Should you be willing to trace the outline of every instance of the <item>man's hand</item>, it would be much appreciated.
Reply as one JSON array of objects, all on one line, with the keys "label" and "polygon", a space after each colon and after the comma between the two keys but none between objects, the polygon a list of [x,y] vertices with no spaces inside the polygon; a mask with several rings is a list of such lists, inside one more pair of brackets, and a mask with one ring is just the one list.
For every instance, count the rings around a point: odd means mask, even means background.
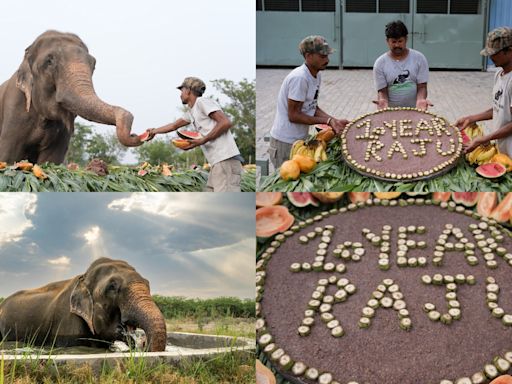
[{"label": "man's hand", "polygon": [[185,150],[189,150],[201,145],[202,145],[207,141],[203,138],[198,139],[188,140],[189,144],[188,146],[181,148],[181,149]]},{"label": "man's hand", "polygon": [[151,140],[157,135],[156,130],[155,128],[151,128],[147,130],[148,134],[148,139],[145,141],[149,141]]},{"label": "man's hand", "polygon": [[331,126],[337,135],[339,135],[343,130],[349,122],[348,120],[344,119],[340,119],[332,118],[331,121]]},{"label": "man's hand", "polygon": [[377,105],[377,107],[380,111],[380,109],[384,109],[388,107],[388,100],[384,99],[380,99],[378,100],[373,100],[372,102]]},{"label": "man's hand", "polygon": [[486,138],[486,136],[480,136],[482,137],[478,137],[471,141],[465,148],[465,153],[470,153],[480,145],[485,144],[489,142],[489,139]]},{"label": "man's hand", "polygon": [[427,99],[418,99],[416,103],[416,108],[419,109],[423,110],[427,110],[429,106],[433,106],[433,104]]},{"label": "man's hand", "polygon": [[466,116],[458,119],[454,124],[458,129],[462,131],[463,130],[469,125],[472,123],[472,122],[469,117],[470,116]]}]

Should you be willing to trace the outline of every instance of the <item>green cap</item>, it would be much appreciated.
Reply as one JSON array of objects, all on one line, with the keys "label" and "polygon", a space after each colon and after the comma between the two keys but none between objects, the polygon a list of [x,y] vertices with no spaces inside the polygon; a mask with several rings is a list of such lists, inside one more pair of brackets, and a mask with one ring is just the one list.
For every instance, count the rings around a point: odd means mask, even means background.
[{"label": "green cap", "polygon": [[181,85],[176,88],[180,89],[184,87],[195,91],[202,94],[205,91],[206,87],[205,83],[200,79],[195,77],[188,77],[183,80],[183,81]]},{"label": "green cap", "polygon": [[512,29],[508,27],[499,27],[489,32],[487,38],[486,43],[486,47],[479,53],[484,56],[489,56],[493,55],[497,53],[503,49],[512,46]]},{"label": "green cap", "polygon": [[303,57],[305,53],[318,53],[323,55],[327,55],[333,53],[333,49],[329,46],[324,37],[316,35],[317,36],[309,36],[303,39],[299,45],[299,50]]}]

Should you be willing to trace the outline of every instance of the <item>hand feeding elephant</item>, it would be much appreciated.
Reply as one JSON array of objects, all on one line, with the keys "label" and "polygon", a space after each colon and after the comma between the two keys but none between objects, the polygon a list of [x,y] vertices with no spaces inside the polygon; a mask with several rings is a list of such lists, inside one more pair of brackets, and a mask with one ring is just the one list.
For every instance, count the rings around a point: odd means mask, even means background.
[{"label": "hand feeding elephant", "polygon": [[124,339],[124,332],[139,327],[145,331],[150,351],[164,351],[166,344],[166,330],[164,317],[150,296],[149,283],[124,261],[102,258],[93,262],[85,273],[68,280],[52,283],[39,288],[20,291],[6,298],[0,305],[0,340],[13,341],[33,341],[36,345],[51,344],[58,346],[83,345],[95,345],[98,344],[84,339],[103,340],[109,342]]},{"label": "hand feeding elephant", "polygon": [[137,146],[143,144],[136,134],[130,134],[133,117],[131,113],[120,107],[107,104],[97,97],[93,86],[92,75],[95,65],[95,58],[89,54],[88,49],[79,37],[73,34],[49,30],[42,34],[26,49],[23,61],[16,73],[0,86],[0,161],[13,162],[25,159],[35,163],[49,162],[63,163],[74,129],[74,121],[77,115],[91,121],[115,126],[119,141],[126,146]]}]

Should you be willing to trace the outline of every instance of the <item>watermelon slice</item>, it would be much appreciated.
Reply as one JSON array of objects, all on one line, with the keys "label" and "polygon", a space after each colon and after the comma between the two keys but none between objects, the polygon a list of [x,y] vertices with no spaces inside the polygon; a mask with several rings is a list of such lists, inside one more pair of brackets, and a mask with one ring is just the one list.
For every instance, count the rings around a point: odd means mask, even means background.
[{"label": "watermelon slice", "polygon": [[143,142],[149,140],[149,130],[146,130],[146,131],[139,135],[138,134],[139,139]]},{"label": "watermelon slice", "polygon": [[481,176],[483,177],[492,179],[501,177],[503,175],[507,172],[506,167],[499,163],[488,163],[480,165],[475,171]]},{"label": "watermelon slice", "polygon": [[450,199],[451,193],[452,192],[434,192],[432,195],[432,200],[435,202],[446,202]]},{"label": "watermelon slice", "polygon": [[183,131],[176,131],[179,137],[180,137],[183,139],[189,140],[193,140],[202,138],[202,136],[199,132],[182,130]]},{"label": "watermelon slice", "polygon": [[467,207],[471,207],[477,204],[478,200],[478,192],[453,192],[452,194],[452,198],[456,203],[465,205]]},{"label": "watermelon slice", "polygon": [[287,195],[288,200],[295,206],[298,207],[304,207],[310,205],[310,204],[314,206],[318,207],[319,205],[318,201],[316,200],[310,192],[288,192]]}]

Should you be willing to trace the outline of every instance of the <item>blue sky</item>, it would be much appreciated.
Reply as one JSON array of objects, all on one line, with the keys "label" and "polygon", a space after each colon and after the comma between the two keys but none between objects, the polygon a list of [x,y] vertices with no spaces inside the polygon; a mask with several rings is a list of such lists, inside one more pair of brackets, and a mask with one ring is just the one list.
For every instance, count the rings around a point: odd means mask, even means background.
[{"label": "blue sky", "polygon": [[171,296],[202,297],[234,296],[246,299],[254,296],[254,262],[255,248],[254,193],[224,193],[218,194],[196,193],[42,193],[38,194],[20,193],[0,193],[0,297],[5,297],[20,289],[33,288],[55,281],[67,279],[84,272],[92,261],[103,256],[127,261],[143,276],[150,281],[152,293]]},{"label": "blue sky", "polygon": [[[49,29],[75,33],[83,40],[97,61],[93,79],[96,92],[105,102],[125,108],[134,114],[133,132],[141,133],[146,129],[164,125],[182,116],[180,94],[176,88],[186,76],[202,77],[207,86],[205,96],[219,97],[219,93],[209,81],[216,79],[229,79],[237,82],[245,78],[249,80],[255,79],[255,3],[251,0],[190,0],[186,1],[152,0],[141,1],[137,0],[112,1],[94,0],[79,3],[65,0],[1,0],[0,8],[0,84],[9,79],[21,64],[25,50],[40,34]],[[92,123],[102,132],[116,132],[113,127]],[[78,117],[80,123],[89,123]]]}]

